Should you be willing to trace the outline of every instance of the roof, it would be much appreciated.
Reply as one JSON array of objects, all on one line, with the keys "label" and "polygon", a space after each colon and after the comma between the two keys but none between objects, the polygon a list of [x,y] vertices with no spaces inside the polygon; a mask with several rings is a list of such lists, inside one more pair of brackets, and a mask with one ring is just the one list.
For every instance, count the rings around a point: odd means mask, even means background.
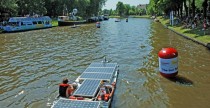
[{"label": "roof", "polygon": [[15,22],[28,21],[46,21],[46,20],[50,21],[52,19],[48,16],[43,16],[41,17],[11,17],[9,20],[9,22]]}]

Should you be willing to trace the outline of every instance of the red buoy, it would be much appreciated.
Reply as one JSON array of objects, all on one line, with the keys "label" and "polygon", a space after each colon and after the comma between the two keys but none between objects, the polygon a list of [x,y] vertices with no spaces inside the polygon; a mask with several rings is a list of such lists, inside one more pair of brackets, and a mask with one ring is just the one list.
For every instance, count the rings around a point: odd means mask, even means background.
[{"label": "red buoy", "polygon": [[160,50],[158,54],[159,58],[159,70],[161,75],[168,78],[173,77],[175,77],[178,73],[178,51],[177,53],[176,49],[172,48],[162,48],[164,49]]}]

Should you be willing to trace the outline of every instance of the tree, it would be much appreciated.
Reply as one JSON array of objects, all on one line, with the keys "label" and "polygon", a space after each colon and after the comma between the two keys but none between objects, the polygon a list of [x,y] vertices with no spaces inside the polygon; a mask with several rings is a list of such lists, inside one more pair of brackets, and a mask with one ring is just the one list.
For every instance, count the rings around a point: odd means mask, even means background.
[{"label": "tree", "polygon": [[195,0],[192,0],[192,5],[191,3],[192,11],[193,16],[195,16],[195,8],[196,8],[195,4]]},{"label": "tree", "polygon": [[124,13],[125,15],[129,15],[129,11],[131,8],[132,7],[128,4],[124,4]]},{"label": "tree", "polygon": [[203,8],[203,17],[206,18],[207,14],[208,1],[209,0],[204,0],[202,4]]},{"label": "tree", "polygon": [[124,12],[125,7],[124,6],[123,2],[121,2],[119,1],[116,6],[116,10],[118,14],[118,15],[122,16]]},{"label": "tree", "polygon": [[17,8],[18,8],[16,0],[0,0],[0,14],[5,13],[7,13],[11,15],[16,15],[17,13]]}]

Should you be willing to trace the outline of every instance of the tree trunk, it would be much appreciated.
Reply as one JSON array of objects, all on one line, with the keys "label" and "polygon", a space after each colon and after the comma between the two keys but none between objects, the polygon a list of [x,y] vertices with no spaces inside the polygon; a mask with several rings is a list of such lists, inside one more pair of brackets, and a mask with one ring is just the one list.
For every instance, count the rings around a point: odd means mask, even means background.
[{"label": "tree trunk", "polygon": [[191,18],[191,11],[190,13],[191,6],[190,8],[191,2],[191,0],[189,0],[189,6],[188,10],[189,8],[188,12],[189,12],[188,14]]},{"label": "tree trunk", "polygon": [[206,18],[207,14],[205,13],[207,13],[207,9],[208,3],[207,4],[208,0],[204,0],[203,5],[202,3],[203,9],[203,18]]},{"label": "tree trunk", "polygon": [[188,15],[188,8],[186,2],[186,0],[184,0],[184,6],[186,14],[187,17]]},{"label": "tree trunk", "polygon": [[192,6],[192,10],[193,16],[192,15],[193,19],[195,15],[195,7],[196,9],[195,4],[195,0],[193,0],[191,6]]},{"label": "tree trunk", "polygon": [[183,18],[183,3],[182,1],[180,8],[179,7],[181,19]]}]

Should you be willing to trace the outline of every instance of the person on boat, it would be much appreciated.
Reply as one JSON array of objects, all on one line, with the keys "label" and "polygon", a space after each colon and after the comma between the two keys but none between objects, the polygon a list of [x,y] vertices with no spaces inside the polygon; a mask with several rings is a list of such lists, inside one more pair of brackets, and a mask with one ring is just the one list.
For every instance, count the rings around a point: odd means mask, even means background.
[{"label": "person on boat", "polygon": [[64,78],[61,84],[59,84],[59,96],[64,97],[69,97],[71,94],[72,96],[72,94],[74,90],[73,86],[70,84],[67,83],[69,82],[67,78]]},{"label": "person on boat", "polygon": [[100,95],[98,99],[99,100],[107,101],[113,96],[114,90],[114,86],[110,85],[108,85],[101,87],[100,94]]}]

